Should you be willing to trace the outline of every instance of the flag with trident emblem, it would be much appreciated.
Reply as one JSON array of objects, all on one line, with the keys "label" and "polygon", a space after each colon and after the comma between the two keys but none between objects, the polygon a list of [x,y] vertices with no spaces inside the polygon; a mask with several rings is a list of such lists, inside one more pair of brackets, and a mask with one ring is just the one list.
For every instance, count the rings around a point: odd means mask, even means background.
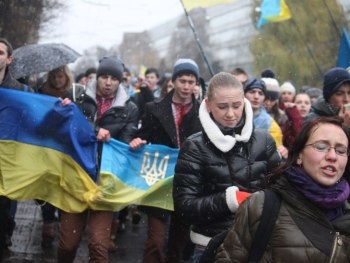
[{"label": "flag with trident emblem", "polygon": [[175,166],[178,154],[178,149],[168,147],[161,145],[146,145],[140,149],[135,151],[131,150],[128,145],[113,139],[109,143],[105,143],[103,148],[100,172],[100,197],[90,204],[91,208],[96,209],[105,209],[117,211],[130,204],[134,204],[157,207],[169,210],[173,210],[172,185]]}]

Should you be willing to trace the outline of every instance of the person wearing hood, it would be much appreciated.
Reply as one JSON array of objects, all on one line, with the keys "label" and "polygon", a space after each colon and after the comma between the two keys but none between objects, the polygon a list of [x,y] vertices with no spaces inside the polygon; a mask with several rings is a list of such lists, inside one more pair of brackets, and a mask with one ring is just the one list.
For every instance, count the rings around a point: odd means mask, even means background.
[{"label": "person wearing hood", "polygon": [[324,116],[338,116],[344,121],[343,126],[349,129],[350,127],[350,109],[345,105],[350,103],[350,73],[346,69],[338,67],[334,67],[325,72],[324,76],[323,85],[323,96],[318,98],[311,107],[311,110],[307,117],[304,120],[305,123],[317,117]]},{"label": "person wearing hood", "polygon": [[213,76],[209,83],[206,99],[202,101],[199,111],[199,117],[203,130],[191,136],[181,146],[175,170],[173,189],[174,209],[179,218],[192,226],[190,235],[192,242],[196,245],[194,254],[193,262],[199,262],[209,241],[221,233],[228,230],[232,223],[239,203],[251,193],[264,188],[266,175],[282,161],[277,151],[275,142],[271,135],[265,130],[259,129],[254,129],[252,107],[249,101],[245,98],[242,84],[230,73],[221,72]]},{"label": "person wearing hood", "polygon": [[[137,130],[138,120],[138,110],[136,105],[129,100],[129,96],[124,88],[119,88],[119,84],[122,83],[124,67],[122,61],[114,57],[104,57],[100,62],[96,75],[96,78],[89,81],[86,88],[86,92],[78,98],[76,103],[94,127],[99,143],[98,151],[100,156],[102,152],[102,142],[107,142],[112,138],[116,139],[125,143],[129,143]],[[108,263],[108,255],[111,243],[111,233],[116,231],[116,221],[113,225],[113,211],[103,211],[87,210],[81,213],[68,213],[61,210],[60,223],[60,237],[57,254],[59,263],[66,263],[73,262],[86,224],[88,227],[89,262]]]}]

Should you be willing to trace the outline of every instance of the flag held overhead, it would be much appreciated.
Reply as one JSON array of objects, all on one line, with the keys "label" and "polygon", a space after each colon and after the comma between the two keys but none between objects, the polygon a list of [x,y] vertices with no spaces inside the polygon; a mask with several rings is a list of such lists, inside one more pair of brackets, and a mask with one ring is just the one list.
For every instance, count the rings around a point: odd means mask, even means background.
[{"label": "flag held overhead", "polygon": [[289,8],[285,2],[285,0],[262,0],[261,6],[260,7],[261,15],[259,19],[257,24],[257,28],[261,28],[264,25],[269,23],[278,22],[284,21],[289,19],[292,17]]},{"label": "flag held overhead", "polygon": [[346,68],[350,66],[350,40],[349,35],[346,28],[343,28],[342,30],[343,34],[341,40],[338,53],[337,66],[337,67],[341,67]]},{"label": "flag held overhead", "polygon": [[219,4],[228,3],[234,1],[232,0],[182,0],[183,4],[187,11],[189,11],[197,7],[207,8],[208,7]]}]

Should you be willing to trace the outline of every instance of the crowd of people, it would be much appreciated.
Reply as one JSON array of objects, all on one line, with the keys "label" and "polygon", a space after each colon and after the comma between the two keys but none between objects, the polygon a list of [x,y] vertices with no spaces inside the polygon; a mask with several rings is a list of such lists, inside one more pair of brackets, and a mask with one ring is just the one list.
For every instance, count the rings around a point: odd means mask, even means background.
[{"label": "crowd of people", "polygon": [[[85,227],[88,235],[89,262],[108,262],[109,254],[117,250],[116,235],[125,228],[125,222],[130,215],[134,224],[139,223],[141,215],[147,222],[147,236],[144,246],[142,263],[219,262],[246,262],[254,259],[260,262],[350,262],[349,173],[350,99],[350,74],[347,69],[334,67],[324,72],[323,88],[296,88],[291,80],[278,80],[277,74],[270,68],[262,69],[260,76],[250,76],[242,67],[216,74],[206,81],[202,78],[197,64],[192,58],[180,58],[175,61],[171,72],[160,73],[157,68],[151,67],[132,84],[133,74],[120,58],[110,56],[101,58],[97,68],[89,68],[83,73],[74,75],[66,64],[48,72],[42,82],[32,85],[20,82],[12,77],[8,67],[12,61],[12,46],[6,39],[0,38],[0,87],[48,95],[61,98],[64,106],[75,102],[95,131],[98,142],[97,156],[101,156],[103,143],[108,143],[112,138],[128,144],[131,150],[135,151],[146,144],[158,144],[180,149],[174,173],[173,188],[174,211],[147,206],[131,205],[118,212],[89,209],[80,213],[69,213],[41,200],[36,201],[41,204],[43,220],[42,249],[52,248],[54,239],[58,237],[57,262],[68,263],[74,261]],[[15,201],[0,195],[0,259],[5,248],[11,245],[11,235],[15,226]],[[262,228],[266,223],[264,210],[269,209],[265,203],[268,194],[273,193],[279,203],[264,239],[260,237]]]}]

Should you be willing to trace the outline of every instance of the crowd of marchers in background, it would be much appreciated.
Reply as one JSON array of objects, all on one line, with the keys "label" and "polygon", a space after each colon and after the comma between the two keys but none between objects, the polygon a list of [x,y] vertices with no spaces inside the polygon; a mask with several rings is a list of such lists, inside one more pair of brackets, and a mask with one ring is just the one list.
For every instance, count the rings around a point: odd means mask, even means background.
[{"label": "crowd of marchers in background", "polygon": [[[116,236],[125,234],[126,221],[130,220],[137,225],[142,217],[147,221],[147,238],[144,245],[142,263],[217,262],[244,262],[248,261],[271,262],[350,262],[350,247],[349,178],[350,74],[347,69],[334,67],[324,72],[323,87],[302,89],[293,85],[292,81],[279,79],[278,74],[269,68],[262,69],[260,76],[250,76],[242,67],[218,73],[207,80],[202,78],[196,61],[190,58],[177,58],[171,72],[164,72],[154,67],[149,67],[142,77],[130,71],[120,58],[109,56],[101,58],[97,68],[89,68],[86,72],[73,74],[66,64],[47,72],[42,77],[32,76],[17,80],[12,77],[8,68],[12,61],[12,46],[6,39],[0,38],[0,87],[48,95],[61,98],[64,106],[75,102],[94,129],[99,143],[98,152],[99,157],[104,143],[108,143],[112,138],[128,144],[133,151],[150,143],[179,149],[173,184],[174,211],[152,207],[131,205],[118,212],[89,210],[78,213],[65,212],[42,200],[35,200],[41,205],[43,221],[41,245],[43,249],[53,248],[53,240],[58,238],[57,262],[68,263],[74,261],[83,233],[87,227],[89,255],[86,260],[90,262],[108,262],[108,254],[117,251]],[[0,257],[12,244],[11,237],[15,224],[16,201],[0,196]],[[272,194],[277,205],[271,208],[266,201]],[[274,216],[268,225],[265,218],[266,213]],[[264,239],[261,232],[265,228]]]}]

